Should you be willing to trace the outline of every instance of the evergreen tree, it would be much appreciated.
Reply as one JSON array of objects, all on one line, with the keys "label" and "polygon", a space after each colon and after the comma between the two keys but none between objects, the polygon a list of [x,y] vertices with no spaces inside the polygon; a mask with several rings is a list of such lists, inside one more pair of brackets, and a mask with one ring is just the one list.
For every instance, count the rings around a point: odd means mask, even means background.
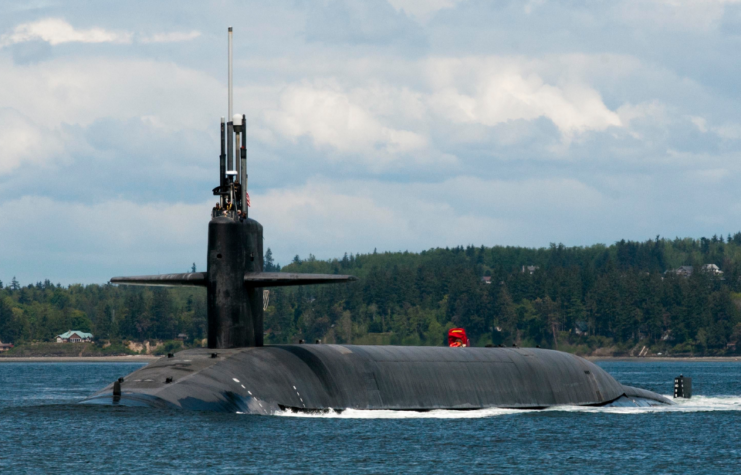
[{"label": "evergreen tree", "polygon": [[276,270],[273,257],[273,254],[270,248],[268,248],[265,254],[264,259],[264,268],[265,272],[275,272]]}]

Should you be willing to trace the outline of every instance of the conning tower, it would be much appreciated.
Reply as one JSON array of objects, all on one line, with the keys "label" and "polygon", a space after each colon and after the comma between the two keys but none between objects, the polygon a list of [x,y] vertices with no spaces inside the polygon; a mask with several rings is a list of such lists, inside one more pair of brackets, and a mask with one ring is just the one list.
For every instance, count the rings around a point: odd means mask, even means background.
[{"label": "conning tower", "polygon": [[216,349],[263,346],[263,316],[266,287],[339,283],[356,280],[354,276],[340,275],[274,273],[263,273],[263,226],[248,216],[250,201],[248,190],[246,135],[247,128],[246,115],[233,113],[232,60],[232,27],[228,28],[228,122],[222,116],[220,126],[219,185],[212,190],[218,201],[213,209],[208,227],[207,272],[111,278],[111,283],[135,285],[192,286],[206,287],[208,307],[208,347]]}]

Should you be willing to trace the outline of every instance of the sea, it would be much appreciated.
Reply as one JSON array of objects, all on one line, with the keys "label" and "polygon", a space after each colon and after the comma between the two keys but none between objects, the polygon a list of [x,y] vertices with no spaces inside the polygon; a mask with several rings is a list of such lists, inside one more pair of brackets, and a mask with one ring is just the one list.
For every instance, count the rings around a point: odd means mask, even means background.
[{"label": "sea", "polygon": [[693,378],[693,397],[674,406],[655,408],[587,408],[569,407],[532,411],[491,409],[475,411],[396,412],[392,411],[351,411],[318,415],[279,414],[270,416],[78,405],[79,401],[116,379],[141,367],[142,363],[0,363],[0,474],[76,474],[99,473],[132,474],[366,473],[373,474],[398,473],[524,473],[563,474],[649,473],[654,474],[741,473],[741,362],[674,361],[670,362],[605,361],[597,363],[621,382],[671,396],[674,377],[682,374]]}]

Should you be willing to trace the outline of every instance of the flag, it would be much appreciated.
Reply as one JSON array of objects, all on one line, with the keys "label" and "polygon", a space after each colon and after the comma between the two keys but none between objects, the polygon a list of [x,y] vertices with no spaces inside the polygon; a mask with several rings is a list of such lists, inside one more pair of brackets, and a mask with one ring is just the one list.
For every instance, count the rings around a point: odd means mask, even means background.
[{"label": "flag", "polygon": [[246,199],[246,203],[249,208],[251,206],[249,194],[248,192],[245,192]]}]

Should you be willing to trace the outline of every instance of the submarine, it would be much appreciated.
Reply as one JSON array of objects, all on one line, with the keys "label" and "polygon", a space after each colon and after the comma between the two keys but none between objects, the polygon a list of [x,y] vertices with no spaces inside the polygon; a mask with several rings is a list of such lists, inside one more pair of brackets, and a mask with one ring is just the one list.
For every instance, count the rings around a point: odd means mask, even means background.
[{"label": "submarine", "polygon": [[87,404],[259,414],[275,414],[282,411],[303,412],[343,411],[347,409],[417,411],[446,410],[472,410],[489,408],[542,409],[557,406],[617,406],[642,407],[674,403],[655,392],[623,385],[598,366],[578,356],[554,350],[535,348],[420,347],[317,344],[263,345],[263,315],[267,289],[281,286],[343,284],[356,280],[354,276],[263,272],[263,226],[248,216],[249,206],[245,116],[232,114],[232,27],[228,30],[228,120],[221,118],[218,186],[212,192],[218,199],[208,223],[207,272],[111,278],[111,284],[129,285],[205,287],[207,294],[207,348],[187,349],[162,358],[110,384],[81,402]]}]

